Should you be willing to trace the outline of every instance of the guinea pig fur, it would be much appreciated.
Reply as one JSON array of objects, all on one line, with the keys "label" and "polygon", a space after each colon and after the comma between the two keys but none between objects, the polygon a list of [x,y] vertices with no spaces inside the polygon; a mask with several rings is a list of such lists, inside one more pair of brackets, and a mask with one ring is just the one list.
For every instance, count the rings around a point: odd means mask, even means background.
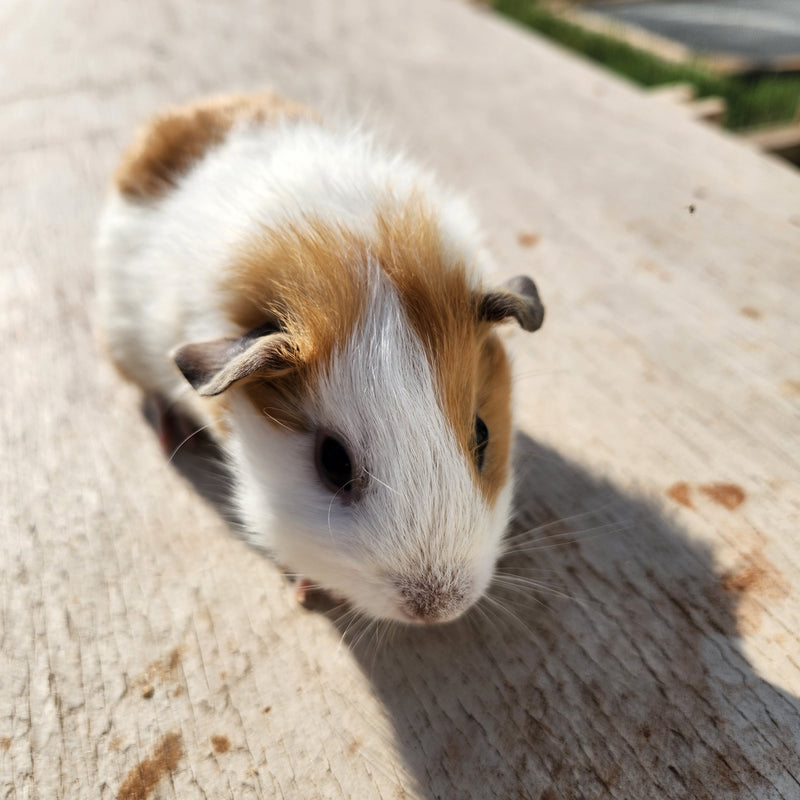
[{"label": "guinea pig fur", "polygon": [[363,131],[328,128],[311,111],[269,93],[214,99],[163,113],[145,129],[123,158],[102,223],[98,244],[98,304],[100,320],[112,357],[125,376],[214,432],[230,462],[238,511],[253,543],[270,551],[278,561],[375,618],[424,623],[452,621],[482,597],[491,581],[509,517],[512,493],[510,371],[496,323],[513,318],[529,332],[541,326],[544,313],[533,281],[523,276],[495,289],[484,285],[491,263],[468,207],[407,159],[382,152]]}]

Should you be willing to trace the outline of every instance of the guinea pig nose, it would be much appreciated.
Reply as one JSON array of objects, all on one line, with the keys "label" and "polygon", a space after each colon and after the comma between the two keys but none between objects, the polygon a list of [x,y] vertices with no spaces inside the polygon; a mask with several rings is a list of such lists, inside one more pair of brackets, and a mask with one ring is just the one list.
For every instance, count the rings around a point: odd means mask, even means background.
[{"label": "guinea pig nose", "polygon": [[432,623],[449,621],[460,615],[469,604],[464,603],[468,596],[469,584],[452,576],[435,577],[427,575],[420,578],[399,577],[395,580],[401,600],[401,610],[412,621],[420,623]]}]

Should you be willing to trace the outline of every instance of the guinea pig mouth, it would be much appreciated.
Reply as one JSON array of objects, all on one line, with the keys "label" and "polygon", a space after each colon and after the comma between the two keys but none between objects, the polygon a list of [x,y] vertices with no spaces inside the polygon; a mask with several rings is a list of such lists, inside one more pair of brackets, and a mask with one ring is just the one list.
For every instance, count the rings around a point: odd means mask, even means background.
[{"label": "guinea pig mouth", "polygon": [[472,605],[472,588],[470,582],[450,576],[437,577],[426,576],[419,578],[397,577],[394,581],[400,597],[399,607],[402,614],[409,622],[420,624],[433,624],[451,621],[458,617]]}]

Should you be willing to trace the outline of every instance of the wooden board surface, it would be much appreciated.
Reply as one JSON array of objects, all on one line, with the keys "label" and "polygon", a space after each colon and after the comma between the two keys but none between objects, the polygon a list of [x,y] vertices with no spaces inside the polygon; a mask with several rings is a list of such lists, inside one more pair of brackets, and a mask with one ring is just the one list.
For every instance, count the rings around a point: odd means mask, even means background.
[{"label": "wooden board surface", "polygon": [[[0,798],[758,798],[800,798],[800,525],[800,321],[800,175],[481,11],[446,0],[341,0],[100,3],[92,0],[14,1],[0,9],[0,358],[6,379],[0,404]],[[351,628],[296,606],[281,575],[237,538],[215,508],[211,466],[189,454],[180,470],[166,463],[132,388],[121,383],[94,343],[91,326],[93,229],[109,174],[134,125],[162,105],[214,92],[268,86],[337,115],[358,115],[471,196],[506,274],[534,274],[549,312],[544,330],[532,338],[509,332],[518,378],[518,537],[503,570],[545,586],[506,592],[461,623],[428,630]]]}]

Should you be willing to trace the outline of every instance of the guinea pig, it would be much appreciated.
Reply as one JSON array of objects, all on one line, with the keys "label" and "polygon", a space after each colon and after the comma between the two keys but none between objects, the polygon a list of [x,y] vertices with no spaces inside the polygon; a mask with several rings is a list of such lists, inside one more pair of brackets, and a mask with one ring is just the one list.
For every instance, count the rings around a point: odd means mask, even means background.
[{"label": "guinea pig", "polygon": [[419,623],[445,622],[457,618],[484,595],[492,579],[511,511],[511,378],[508,357],[495,328],[511,318],[528,332],[540,328],[545,314],[533,281],[524,276],[493,288],[484,284],[492,265],[469,207],[404,156],[385,153],[365,131],[327,126],[310,110],[269,93],[211,99],[160,114],[144,129],[122,159],[99,230],[97,279],[99,318],[112,359],[127,378],[213,432],[230,463],[237,511],[251,542],[270,551],[279,562],[373,618]]}]

